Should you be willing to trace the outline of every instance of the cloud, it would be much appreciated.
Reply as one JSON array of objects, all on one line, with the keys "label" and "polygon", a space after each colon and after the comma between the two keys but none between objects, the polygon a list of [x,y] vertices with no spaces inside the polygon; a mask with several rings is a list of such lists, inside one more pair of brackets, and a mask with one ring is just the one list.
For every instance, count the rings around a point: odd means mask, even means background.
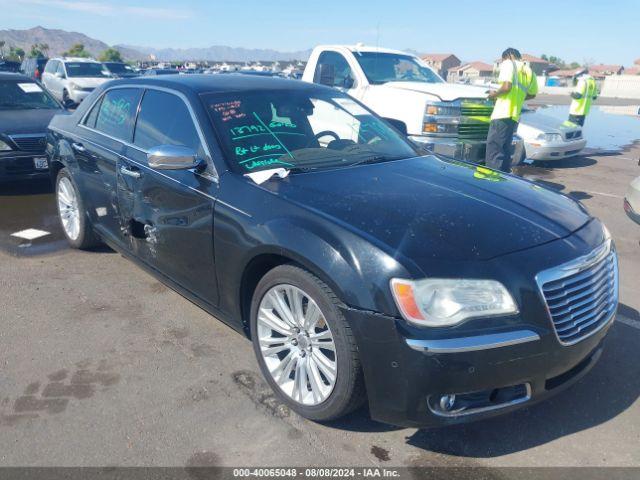
[{"label": "cloud", "polygon": [[131,5],[113,5],[108,3],[89,1],[59,0],[21,0],[20,3],[42,6],[61,9],[78,12],[87,13],[100,16],[117,16],[128,15],[151,19],[178,20],[191,18],[193,16],[192,12],[188,10],[168,8],[147,7],[143,7]]}]

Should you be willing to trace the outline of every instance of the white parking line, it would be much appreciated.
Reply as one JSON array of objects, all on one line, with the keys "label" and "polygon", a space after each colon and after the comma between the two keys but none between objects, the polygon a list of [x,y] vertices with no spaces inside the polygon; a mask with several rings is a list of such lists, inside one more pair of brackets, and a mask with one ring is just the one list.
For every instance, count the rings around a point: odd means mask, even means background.
[{"label": "white parking line", "polygon": [[602,192],[592,191],[586,191],[586,193],[592,194],[609,197],[613,198],[622,199],[625,197],[617,195]]},{"label": "white parking line", "polygon": [[637,329],[640,330],[640,321],[635,320],[625,317],[621,316],[618,316],[616,320],[624,324]]},{"label": "white parking line", "polygon": [[27,240],[32,240],[46,236],[51,234],[49,232],[37,229],[30,228],[18,232],[12,233],[11,236],[21,238]]}]

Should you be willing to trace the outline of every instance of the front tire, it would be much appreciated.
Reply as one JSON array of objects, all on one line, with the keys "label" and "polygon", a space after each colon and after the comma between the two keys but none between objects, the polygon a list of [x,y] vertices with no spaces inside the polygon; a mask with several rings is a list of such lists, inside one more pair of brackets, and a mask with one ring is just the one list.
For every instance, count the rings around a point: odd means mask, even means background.
[{"label": "front tire", "polygon": [[84,204],[76,184],[66,168],[62,168],[58,173],[55,186],[56,200],[61,227],[69,243],[73,248],[82,249],[86,249],[101,244],[93,230],[85,211]]},{"label": "front tire", "polygon": [[309,420],[328,421],[345,415],[361,405],[365,396],[364,381],[356,345],[351,329],[339,308],[339,302],[329,287],[315,276],[303,269],[293,265],[283,265],[273,269],[262,278],[255,290],[251,307],[251,328],[254,350],[263,375],[279,398],[293,410]]}]

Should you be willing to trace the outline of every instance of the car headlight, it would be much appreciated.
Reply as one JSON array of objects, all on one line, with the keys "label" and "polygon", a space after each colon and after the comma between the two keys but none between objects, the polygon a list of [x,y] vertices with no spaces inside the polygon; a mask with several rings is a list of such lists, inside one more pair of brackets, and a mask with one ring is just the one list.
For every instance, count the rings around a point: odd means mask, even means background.
[{"label": "car headlight", "polygon": [[0,151],[9,151],[13,149],[5,142],[1,140],[0,141]]},{"label": "car headlight", "polygon": [[455,105],[449,102],[430,102],[426,104],[425,116],[429,116],[433,115],[438,116],[461,116],[461,109],[459,105]]},{"label": "car headlight", "polygon": [[72,82],[70,82],[69,87],[73,90],[80,90],[82,89],[79,85]]},{"label": "car headlight", "polygon": [[432,327],[451,326],[470,318],[506,315],[518,313],[518,309],[512,297],[505,287],[499,282],[491,280],[445,279],[429,279],[417,280],[391,279],[391,288],[395,301],[404,318],[415,325]]},{"label": "car headlight", "polygon": [[562,135],[555,133],[542,133],[537,136],[536,139],[537,140],[548,142],[557,142],[562,141]]}]

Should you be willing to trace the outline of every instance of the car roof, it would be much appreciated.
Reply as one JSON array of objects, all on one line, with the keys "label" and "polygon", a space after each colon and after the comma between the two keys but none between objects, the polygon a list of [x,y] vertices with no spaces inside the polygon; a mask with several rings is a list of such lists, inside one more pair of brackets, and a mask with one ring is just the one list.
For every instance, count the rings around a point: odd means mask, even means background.
[{"label": "car roof", "polygon": [[17,80],[27,82],[36,83],[33,79],[28,76],[19,73],[7,72],[0,72],[0,80]]},{"label": "car roof", "polygon": [[318,89],[329,89],[327,87],[300,81],[267,76],[247,75],[238,73],[210,75],[204,74],[180,75],[143,76],[130,79],[115,80],[108,85],[138,85],[142,86],[147,85],[174,89],[180,91],[189,91],[196,94],[211,93],[241,92],[259,90],[295,90]]},{"label": "car roof", "polygon": [[52,60],[56,60],[64,62],[72,62],[91,63],[101,63],[96,60],[92,58],[80,57],[57,57],[52,59]]},{"label": "car roof", "polygon": [[383,53],[400,55],[409,56],[414,56],[413,54],[405,51],[391,49],[373,46],[368,46],[363,44],[349,45],[320,45],[315,48],[315,50],[326,50],[339,49],[343,48],[355,53],[361,52],[362,53]]}]

